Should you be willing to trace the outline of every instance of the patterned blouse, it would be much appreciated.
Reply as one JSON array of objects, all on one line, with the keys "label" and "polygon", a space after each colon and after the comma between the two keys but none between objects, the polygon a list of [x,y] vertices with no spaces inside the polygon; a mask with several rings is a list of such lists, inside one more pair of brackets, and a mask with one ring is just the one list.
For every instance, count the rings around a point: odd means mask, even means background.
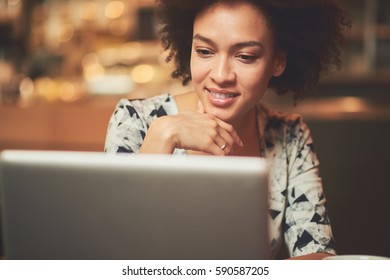
[{"label": "patterned blouse", "polygon": [[[308,127],[302,121],[300,115],[289,115],[275,112],[267,108],[264,104],[260,103],[257,108],[258,122],[258,128],[261,136],[260,145],[261,156],[267,159],[271,167],[269,211],[271,246],[274,256],[284,242],[291,257],[320,252],[336,254],[334,241],[326,207],[326,202],[318,169],[319,165]],[[148,129],[153,120],[161,116],[178,114],[178,109],[175,100],[170,94],[165,94],[146,99],[138,100],[120,100],[110,120],[105,145],[105,152],[113,154],[122,152],[129,153],[138,153]],[[186,154],[186,150],[176,149],[173,154]]]}]

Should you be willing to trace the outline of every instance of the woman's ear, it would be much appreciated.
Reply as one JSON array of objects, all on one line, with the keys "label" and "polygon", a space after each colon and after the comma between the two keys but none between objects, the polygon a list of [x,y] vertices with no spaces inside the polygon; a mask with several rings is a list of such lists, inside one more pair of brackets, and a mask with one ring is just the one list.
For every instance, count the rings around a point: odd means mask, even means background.
[{"label": "woman's ear", "polygon": [[287,60],[286,53],[281,51],[278,51],[275,58],[275,62],[273,74],[273,77],[278,77],[282,75],[286,67]]}]

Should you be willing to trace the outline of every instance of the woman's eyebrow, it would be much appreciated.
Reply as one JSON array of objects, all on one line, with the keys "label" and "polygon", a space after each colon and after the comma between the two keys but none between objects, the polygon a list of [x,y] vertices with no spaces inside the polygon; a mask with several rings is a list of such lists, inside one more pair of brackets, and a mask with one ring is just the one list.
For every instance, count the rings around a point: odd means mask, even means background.
[{"label": "woman's eyebrow", "polygon": [[199,34],[195,34],[193,37],[193,40],[197,40],[202,41],[208,44],[212,45],[216,45],[213,41],[212,39],[206,37]]},{"label": "woman's eyebrow", "polygon": [[[246,47],[256,46],[259,47],[264,48],[264,44],[259,41],[252,40],[254,41],[249,41],[239,42],[233,45],[233,48],[238,49]],[[211,45],[216,46],[216,43],[211,39],[199,34],[195,34],[193,37],[194,40],[199,40]]]}]

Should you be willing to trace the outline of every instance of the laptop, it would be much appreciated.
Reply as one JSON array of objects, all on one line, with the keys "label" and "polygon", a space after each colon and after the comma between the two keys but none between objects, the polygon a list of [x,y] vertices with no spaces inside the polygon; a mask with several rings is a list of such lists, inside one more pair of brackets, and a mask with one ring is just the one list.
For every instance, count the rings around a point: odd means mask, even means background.
[{"label": "laptop", "polygon": [[0,174],[3,238],[6,259],[53,259],[58,260],[105,259],[171,260],[228,259],[270,259],[268,229],[268,170],[265,159],[246,157],[186,156],[156,155],[109,155],[91,152],[27,151],[8,150],[1,153],[0,164]]}]

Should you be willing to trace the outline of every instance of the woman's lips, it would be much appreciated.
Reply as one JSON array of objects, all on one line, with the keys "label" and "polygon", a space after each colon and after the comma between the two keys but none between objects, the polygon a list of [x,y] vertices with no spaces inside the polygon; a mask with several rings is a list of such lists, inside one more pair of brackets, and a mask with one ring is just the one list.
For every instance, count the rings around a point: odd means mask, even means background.
[{"label": "woman's lips", "polygon": [[236,99],[239,95],[240,94],[230,92],[228,91],[223,91],[215,89],[210,89],[206,88],[206,93],[207,91],[208,98],[211,104],[217,107],[226,107],[231,105]]}]

